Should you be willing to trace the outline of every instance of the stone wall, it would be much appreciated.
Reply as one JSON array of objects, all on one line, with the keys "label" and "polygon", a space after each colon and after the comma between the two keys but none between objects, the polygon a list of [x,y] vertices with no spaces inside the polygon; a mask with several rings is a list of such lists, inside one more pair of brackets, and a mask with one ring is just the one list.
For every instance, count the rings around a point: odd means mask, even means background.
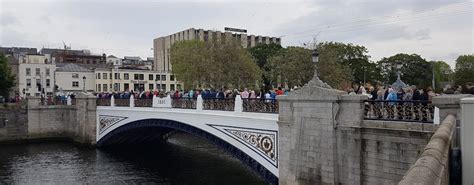
[{"label": "stone wall", "polygon": [[78,95],[76,98],[76,105],[51,105],[47,106],[39,105],[40,99],[36,97],[31,97],[27,99],[28,108],[6,109],[0,109],[0,121],[2,121],[2,117],[6,117],[9,120],[6,127],[0,129],[0,141],[10,141],[36,139],[63,138],[68,138],[80,143],[91,145],[95,145],[96,135],[96,101],[95,97],[89,97],[86,95]]},{"label": "stone wall", "polygon": [[0,141],[12,141],[26,139],[28,131],[28,115],[26,110],[26,106],[22,106],[18,104],[0,104]]},{"label": "stone wall", "polygon": [[415,162],[437,127],[433,124],[387,121],[374,121],[364,120],[364,101],[368,98],[364,96],[348,96],[343,92],[311,85],[311,83],[297,91],[290,92],[289,96],[279,96],[280,107],[279,118],[279,139],[280,143],[279,174],[279,183],[283,185],[290,184],[397,184],[409,168]]},{"label": "stone wall", "polygon": [[435,133],[422,153],[420,158],[416,160],[416,162],[408,171],[399,184],[405,185],[406,184],[433,184],[431,185],[449,184],[449,152],[456,124],[456,117],[452,115],[448,115],[441,124],[439,128]]}]

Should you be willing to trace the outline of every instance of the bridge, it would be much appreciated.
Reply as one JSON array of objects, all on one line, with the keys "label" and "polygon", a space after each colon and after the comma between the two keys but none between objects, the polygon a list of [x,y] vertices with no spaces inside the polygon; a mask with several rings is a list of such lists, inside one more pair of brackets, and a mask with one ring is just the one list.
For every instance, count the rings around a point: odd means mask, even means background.
[{"label": "bridge", "polygon": [[188,98],[173,99],[169,96],[161,98],[155,96],[151,99],[134,99],[132,95],[129,99],[115,99],[112,95],[111,99],[97,99],[97,118],[97,146],[102,147],[113,145],[119,145],[151,142],[164,139],[171,133],[177,130],[205,139],[228,152],[255,171],[270,184],[278,184],[278,127],[277,123],[278,117],[278,105],[276,100],[247,99],[243,100],[239,97],[230,99],[202,99],[200,95],[196,99]]}]

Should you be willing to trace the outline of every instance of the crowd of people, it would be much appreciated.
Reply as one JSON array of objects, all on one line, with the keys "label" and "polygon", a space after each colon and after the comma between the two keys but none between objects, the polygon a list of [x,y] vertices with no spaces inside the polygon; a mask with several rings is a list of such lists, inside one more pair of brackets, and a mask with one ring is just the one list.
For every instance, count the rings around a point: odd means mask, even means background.
[{"label": "crowd of people", "polygon": [[360,94],[368,96],[369,100],[377,100],[400,101],[431,101],[434,96],[440,95],[435,93],[431,87],[424,88],[418,88],[414,85],[403,88],[399,88],[393,87],[390,85],[373,87],[375,86],[361,86],[355,85],[354,88],[349,89],[348,92],[351,95]]},{"label": "crowd of people", "polygon": [[95,94],[97,98],[111,98],[112,96],[116,99],[128,99],[132,96],[138,99],[152,99],[153,96],[162,97],[169,95],[173,98],[197,98],[200,94],[203,99],[217,98],[215,99],[235,98],[238,94],[244,99],[275,99],[277,95],[286,95],[291,90],[287,89],[280,88],[282,87],[265,91],[264,89],[259,90],[255,90],[244,88],[240,90],[236,89],[223,89],[225,88],[217,89],[211,88],[200,90],[202,89],[180,90],[170,91],[166,92],[157,90],[152,91],[146,90],[148,91],[128,91],[128,90],[121,92],[104,92]]}]

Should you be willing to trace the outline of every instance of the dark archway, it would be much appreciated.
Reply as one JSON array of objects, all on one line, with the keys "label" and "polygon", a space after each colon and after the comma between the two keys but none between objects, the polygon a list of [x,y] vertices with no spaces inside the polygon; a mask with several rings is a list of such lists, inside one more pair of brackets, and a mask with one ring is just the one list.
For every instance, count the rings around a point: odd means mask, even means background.
[{"label": "dark archway", "polygon": [[136,121],[121,126],[110,132],[99,140],[97,143],[98,148],[121,143],[128,144],[151,141],[161,138],[174,130],[178,130],[205,139],[226,151],[242,162],[253,170],[269,183],[272,184],[278,184],[278,178],[263,166],[244,152],[216,136],[193,126],[172,120],[158,119],[146,119],[142,120]]}]

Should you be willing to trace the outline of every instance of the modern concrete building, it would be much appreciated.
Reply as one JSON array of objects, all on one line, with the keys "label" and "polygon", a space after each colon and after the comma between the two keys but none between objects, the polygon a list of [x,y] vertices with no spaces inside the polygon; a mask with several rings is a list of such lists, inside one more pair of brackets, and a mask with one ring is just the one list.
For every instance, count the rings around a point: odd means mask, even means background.
[{"label": "modern concrete building", "polygon": [[177,81],[171,73],[161,72],[145,70],[135,70],[115,68],[111,69],[110,68],[106,69],[95,69],[95,76],[96,82],[95,92],[116,92],[129,90],[140,91],[148,90],[152,91],[156,89],[158,90],[173,91],[181,88],[181,84]]},{"label": "modern concrete building", "polygon": [[242,32],[232,32],[228,31],[224,32],[212,30],[207,30],[191,28],[186,30],[166,36],[157,38],[153,40],[154,50],[154,70],[159,71],[171,71],[172,67],[170,61],[170,49],[173,43],[180,41],[189,40],[199,40],[207,42],[208,41],[226,39],[234,39],[241,42],[242,47],[247,48],[253,47],[259,44],[268,44],[272,43],[281,44],[281,39],[276,37],[265,36],[255,35],[247,35],[246,30],[242,30]]},{"label": "modern concrete building", "polygon": [[76,92],[87,91],[91,92],[95,91],[95,75],[94,71],[80,66],[76,64],[58,64],[55,73],[55,83],[57,86],[59,91],[70,92]]}]

